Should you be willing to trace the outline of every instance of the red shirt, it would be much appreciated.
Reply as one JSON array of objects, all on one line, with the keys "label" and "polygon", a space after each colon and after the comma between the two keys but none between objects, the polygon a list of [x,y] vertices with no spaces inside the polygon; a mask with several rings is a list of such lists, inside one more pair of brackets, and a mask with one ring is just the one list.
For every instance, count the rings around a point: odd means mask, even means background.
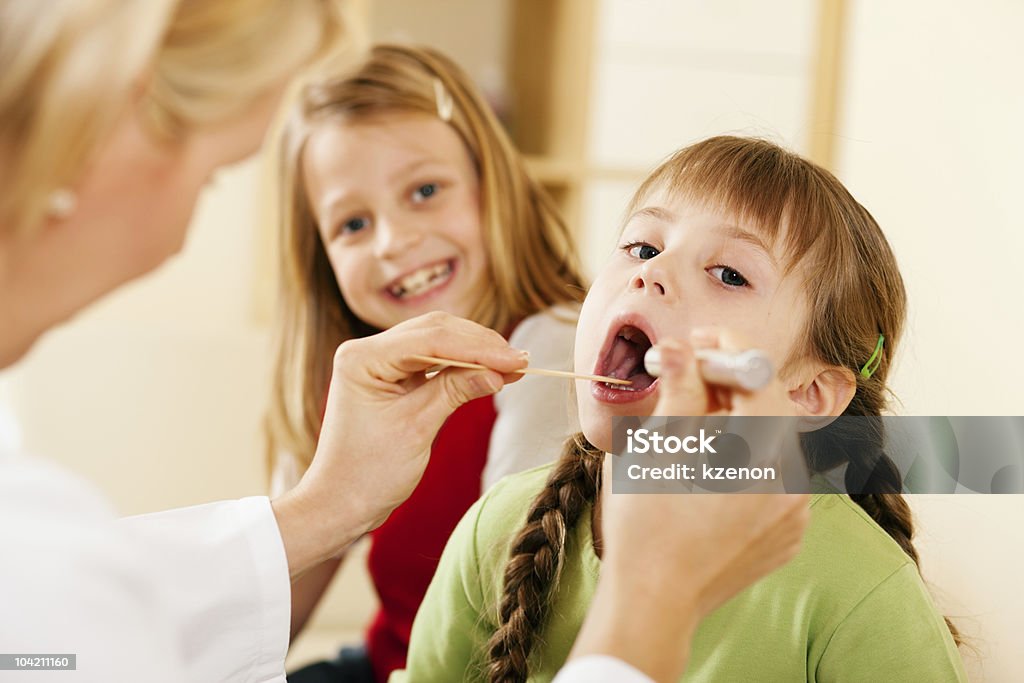
[{"label": "red shirt", "polygon": [[410,498],[393,512],[384,524],[373,532],[368,561],[369,572],[380,599],[380,607],[367,632],[367,649],[377,680],[383,683],[393,670],[404,668],[413,620],[437,567],[444,546],[462,516],[481,495],[481,479],[487,456],[491,431],[496,417],[492,396],[474,400],[458,408],[442,426],[433,444],[430,459],[422,479]]}]

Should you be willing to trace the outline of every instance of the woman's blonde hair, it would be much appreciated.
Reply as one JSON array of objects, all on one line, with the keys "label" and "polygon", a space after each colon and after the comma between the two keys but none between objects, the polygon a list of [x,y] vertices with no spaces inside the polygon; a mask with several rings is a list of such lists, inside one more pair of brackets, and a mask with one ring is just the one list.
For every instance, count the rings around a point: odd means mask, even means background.
[{"label": "woman's blonde hair", "polygon": [[[856,392],[843,414],[864,419],[837,422],[832,426],[802,435],[802,446],[811,471],[825,471],[845,463],[850,497],[917,563],[912,514],[903,496],[901,474],[884,451],[884,433],[879,416],[886,407],[886,380],[906,316],[906,293],[894,254],[875,220],[832,174],[811,162],[764,140],[720,135],[682,149],[667,160],[644,181],[631,202],[630,214],[657,190],[711,207],[757,228],[769,241],[782,244],[787,270],[803,276],[810,312],[803,335],[807,345],[794,351],[791,361],[809,357],[829,367],[846,368],[856,379]],[[487,646],[488,680],[508,683],[528,680],[532,648],[540,639],[564,559],[569,532],[591,508],[600,495],[603,454],[580,433],[570,440],[513,540],[503,579],[503,594],[498,607],[498,625]],[[860,372],[875,350],[881,334],[885,345],[871,373]],[[946,620],[955,643],[961,643],[956,627]]]},{"label": "woman's blonde hair", "polygon": [[48,199],[56,188],[74,184],[93,150],[134,93],[140,94],[143,118],[153,135],[170,142],[194,128],[228,120],[280,85],[291,72],[334,47],[345,31],[339,0],[63,0],[42,2],[0,0],[0,154],[3,191],[0,195],[0,232],[30,233],[45,219]]},{"label": "woman's blonde hair", "polygon": [[530,176],[523,161],[489,106],[466,74],[447,57],[431,49],[379,44],[354,71],[338,78],[310,83],[304,89],[282,137],[280,180],[280,238],[281,282],[272,401],[267,421],[269,455],[272,463],[282,452],[292,453],[304,466],[312,461],[335,349],[344,340],[376,332],[353,314],[341,295],[306,196],[301,163],[304,146],[313,127],[327,123],[342,124],[394,113],[416,113],[443,118],[462,139],[479,176],[482,231],[489,262],[488,284],[470,318],[505,334],[520,319],[558,303],[582,301],[585,290],[572,237],[548,194]]}]

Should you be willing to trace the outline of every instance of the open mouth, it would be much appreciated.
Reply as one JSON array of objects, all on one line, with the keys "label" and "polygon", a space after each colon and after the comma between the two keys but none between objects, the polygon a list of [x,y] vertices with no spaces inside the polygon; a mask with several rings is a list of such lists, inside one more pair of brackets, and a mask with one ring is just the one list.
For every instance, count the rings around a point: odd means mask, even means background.
[{"label": "open mouth", "polygon": [[624,324],[619,327],[611,339],[606,343],[595,372],[601,375],[630,381],[630,385],[622,385],[606,383],[598,383],[601,387],[618,392],[646,392],[657,379],[646,372],[643,361],[645,353],[650,349],[653,343],[647,332],[632,324]]},{"label": "open mouth", "polygon": [[398,300],[409,300],[422,296],[440,288],[450,281],[454,272],[454,260],[450,259],[419,268],[389,283],[385,288],[388,294]]}]

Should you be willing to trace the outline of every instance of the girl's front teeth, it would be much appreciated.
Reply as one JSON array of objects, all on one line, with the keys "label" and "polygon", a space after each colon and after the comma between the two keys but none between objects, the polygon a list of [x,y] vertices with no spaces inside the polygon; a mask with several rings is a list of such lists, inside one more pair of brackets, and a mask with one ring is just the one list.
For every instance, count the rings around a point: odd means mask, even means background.
[{"label": "girl's front teeth", "polygon": [[445,282],[451,273],[451,265],[449,261],[427,268],[422,268],[407,276],[389,290],[392,295],[398,298],[402,298],[419,295]]}]

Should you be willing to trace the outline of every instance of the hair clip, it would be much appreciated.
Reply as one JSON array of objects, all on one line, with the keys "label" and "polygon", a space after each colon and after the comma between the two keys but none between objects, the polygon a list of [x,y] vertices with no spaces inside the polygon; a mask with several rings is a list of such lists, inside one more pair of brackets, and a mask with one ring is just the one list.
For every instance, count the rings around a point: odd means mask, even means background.
[{"label": "hair clip", "polygon": [[77,194],[68,188],[58,188],[50,193],[47,198],[46,209],[46,215],[51,218],[57,220],[62,220],[66,219],[72,215],[77,207]]},{"label": "hair clip", "polygon": [[450,122],[452,117],[454,105],[452,98],[439,78],[435,77],[433,82],[438,116],[443,122]]},{"label": "hair clip", "polygon": [[875,348],[868,360],[860,370],[860,374],[865,378],[870,378],[880,365],[882,358],[882,350],[884,342],[884,335],[880,334],[879,335]]}]

